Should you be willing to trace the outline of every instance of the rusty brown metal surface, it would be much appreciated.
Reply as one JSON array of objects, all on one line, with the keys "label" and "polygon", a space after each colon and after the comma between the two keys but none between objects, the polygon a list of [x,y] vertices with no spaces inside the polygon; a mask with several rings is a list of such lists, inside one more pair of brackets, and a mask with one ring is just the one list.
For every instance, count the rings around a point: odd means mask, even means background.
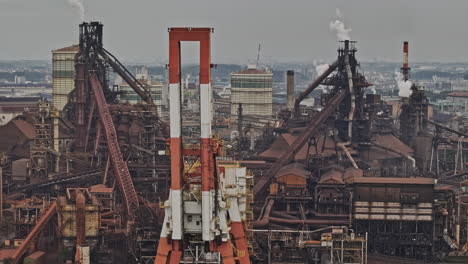
[{"label": "rusty brown metal surface", "polygon": [[321,124],[329,117],[340,103],[346,96],[347,92],[341,91],[336,94],[328,103],[326,107],[319,113],[309,125],[306,131],[299,137],[298,137],[286,152],[278,158],[278,159],[272,166],[256,183],[253,189],[253,192],[257,200],[262,200],[262,197],[265,197],[267,185],[277,172],[292,159],[297,152],[309,139],[318,129]]},{"label": "rusty brown metal surface", "polygon": [[133,212],[138,208],[139,204],[135,188],[132,181],[128,168],[122,156],[117,137],[117,133],[114,126],[112,118],[103,93],[102,87],[98,78],[94,75],[90,75],[89,77],[92,89],[94,93],[98,107],[98,111],[105,134],[114,171],[114,173],[123,196],[126,208],[127,215],[131,220],[134,216]]},{"label": "rusty brown metal surface", "polygon": [[57,211],[57,202],[53,201],[45,213],[37,223],[26,238],[23,241],[20,246],[16,250],[12,257],[13,264],[17,264],[20,259],[20,258],[26,251],[30,245],[30,244],[42,231],[56,213]]}]

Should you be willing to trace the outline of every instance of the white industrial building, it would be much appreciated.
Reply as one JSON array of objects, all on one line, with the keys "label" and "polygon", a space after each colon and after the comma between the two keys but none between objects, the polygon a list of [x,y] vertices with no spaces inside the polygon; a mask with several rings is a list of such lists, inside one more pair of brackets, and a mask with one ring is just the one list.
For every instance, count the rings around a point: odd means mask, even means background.
[{"label": "white industrial building", "polygon": [[73,45],[71,46],[55,50],[52,51],[52,75],[53,89],[52,93],[53,99],[53,105],[56,110],[62,111],[64,107],[68,101],[68,96],[75,87],[75,57],[79,50],[79,45]]},{"label": "white industrial building", "polygon": [[245,70],[231,74],[231,115],[237,115],[239,104],[242,104],[242,111],[243,115],[247,115],[272,116],[272,84],[273,76],[272,72],[258,69],[254,66],[250,66]]}]

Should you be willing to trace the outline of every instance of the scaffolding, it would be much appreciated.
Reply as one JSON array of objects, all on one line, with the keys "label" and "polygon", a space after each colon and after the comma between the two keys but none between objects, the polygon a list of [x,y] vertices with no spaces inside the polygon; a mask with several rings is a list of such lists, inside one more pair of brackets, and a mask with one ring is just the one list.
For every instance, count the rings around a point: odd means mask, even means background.
[{"label": "scaffolding", "polygon": [[31,150],[32,170],[33,176],[41,178],[48,178],[48,150],[53,148],[52,127],[52,120],[50,114],[50,103],[44,100],[40,100],[38,104],[39,108],[38,114],[37,114],[34,126],[35,126],[35,133],[34,144]]},{"label": "scaffolding", "polygon": [[349,233],[344,232],[344,229],[332,229],[331,233],[322,234],[321,245],[327,247],[329,251],[330,259],[330,264],[367,264],[367,233],[363,236],[359,236],[354,233]]}]

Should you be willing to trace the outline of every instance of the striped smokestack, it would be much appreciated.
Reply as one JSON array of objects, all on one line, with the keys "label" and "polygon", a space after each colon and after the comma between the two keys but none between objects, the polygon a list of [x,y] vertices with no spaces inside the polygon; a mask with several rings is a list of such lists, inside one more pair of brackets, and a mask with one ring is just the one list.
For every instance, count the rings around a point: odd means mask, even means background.
[{"label": "striped smokestack", "polygon": [[408,41],[404,41],[403,50],[403,66],[401,69],[401,73],[402,71],[404,81],[407,81],[409,78],[409,70],[410,72],[409,63],[409,45]]}]

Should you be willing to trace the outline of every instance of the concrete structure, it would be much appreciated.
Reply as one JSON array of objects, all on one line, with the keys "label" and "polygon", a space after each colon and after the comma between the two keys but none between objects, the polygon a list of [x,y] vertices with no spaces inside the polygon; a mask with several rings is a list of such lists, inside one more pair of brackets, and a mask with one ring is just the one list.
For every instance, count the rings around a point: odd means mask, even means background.
[{"label": "concrete structure", "polygon": [[[154,103],[157,107],[158,113],[161,113],[161,108],[163,104],[162,96],[163,86],[164,84],[161,82],[152,81],[148,76],[139,76],[137,73],[138,80],[142,85],[146,85],[149,89],[152,98]],[[141,98],[127,83],[124,82],[118,86],[118,88],[120,93],[119,98],[119,102],[124,103],[136,104],[144,101]]]},{"label": "concrete structure", "polygon": [[231,74],[231,115],[237,115],[239,104],[242,104],[243,112],[244,115],[251,115],[272,116],[272,82],[273,74],[270,72],[257,69],[255,65],[249,67],[245,70]]},{"label": "concrete structure", "polygon": [[468,80],[459,79],[451,81],[451,85],[452,91],[468,91]]},{"label": "concrete structure", "polygon": [[446,100],[449,102],[455,103],[459,106],[457,109],[462,112],[467,112],[468,106],[468,92],[466,91],[460,91],[458,92],[452,92],[447,95]]},{"label": "concrete structure", "polygon": [[70,46],[52,51],[52,71],[53,93],[52,91],[53,99],[53,105],[57,110],[62,111],[64,107],[68,101],[68,96],[71,91],[75,88],[75,57],[79,50],[79,46],[77,45]]}]

